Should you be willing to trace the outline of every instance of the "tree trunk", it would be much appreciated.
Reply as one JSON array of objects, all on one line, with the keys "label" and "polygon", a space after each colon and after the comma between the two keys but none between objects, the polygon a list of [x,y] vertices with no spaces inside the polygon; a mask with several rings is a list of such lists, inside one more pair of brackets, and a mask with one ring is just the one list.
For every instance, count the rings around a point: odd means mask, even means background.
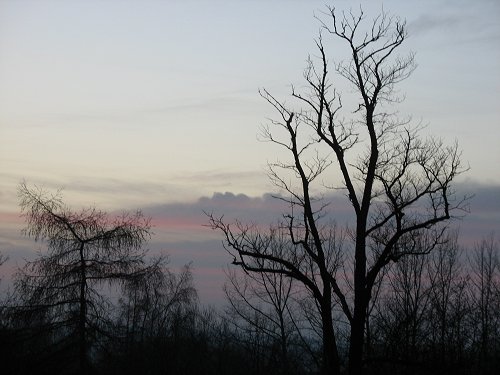
[{"label": "tree trunk", "polygon": [[354,286],[355,293],[354,300],[354,310],[352,319],[348,363],[349,375],[361,375],[363,371],[362,365],[364,344],[364,329],[366,320],[368,300],[366,285],[366,261],[365,236],[366,220],[367,214],[359,214],[357,226],[357,233],[355,255]]},{"label": "tree trunk", "polygon": [[84,254],[84,244],[82,243],[80,247],[80,285],[79,308],[78,333],[79,347],[79,368],[80,374],[84,375],[88,373],[87,349],[86,334],[86,314],[87,310],[86,289],[86,266]]},{"label": "tree trunk", "polygon": [[322,320],[323,346],[323,354],[322,375],[335,375],[340,373],[340,363],[337,345],[336,342],[331,313],[331,302],[322,303],[321,309]]},{"label": "tree trunk", "polygon": [[286,334],[285,323],[283,317],[283,313],[281,310],[279,314],[280,326],[280,337],[281,355],[280,372],[283,374],[288,374],[289,366],[287,344],[287,339]]},{"label": "tree trunk", "polygon": [[355,310],[351,326],[350,344],[349,351],[349,375],[361,375],[363,372],[363,368],[362,363],[363,359],[364,331],[364,326],[366,317],[366,309],[364,309],[365,312],[360,312]]}]

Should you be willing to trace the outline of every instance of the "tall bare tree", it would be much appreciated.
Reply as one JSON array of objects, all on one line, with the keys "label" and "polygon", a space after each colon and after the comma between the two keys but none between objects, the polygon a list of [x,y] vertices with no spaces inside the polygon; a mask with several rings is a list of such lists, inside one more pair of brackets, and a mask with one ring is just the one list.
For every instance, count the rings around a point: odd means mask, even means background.
[{"label": "tall bare tree", "polygon": [[79,348],[74,362],[79,373],[85,374],[90,371],[90,354],[91,345],[99,334],[106,335],[110,319],[110,304],[103,287],[112,283],[144,277],[154,266],[146,266],[144,262],[145,252],[142,247],[151,234],[149,220],[139,212],[113,217],[94,208],[85,209],[75,213],[62,202],[60,194],[52,195],[38,188],[30,188],[23,182],[19,188],[20,205],[27,224],[24,233],[38,241],[46,241],[47,252],[40,252],[34,261],[29,262],[17,272],[15,279],[15,288],[19,299],[17,309],[18,314],[24,317],[24,321],[28,326],[36,322],[40,323],[37,329],[50,333],[54,346],[66,352],[72,348]]},{"label": "tall bare tree", "polygon": [[[309,58],[304,74],[305,89],[292,88],[292,101],[286,103],[278,100],[265,89],[260,94],[280,115],[264,131],[264,137],[289,152],[290,160],[269,163],[270,178],[283,193],[280,197],[290,204],[284,231],[290,239],[288,247],[276,251],[269,243],[272,234],[252,230],[240,224],[234,226],[211,214],[211,225],[224,233],[227,247],[235,258],[235,262],[249,272],[282,273],[302,283],[316,300],[323,328],[323,374],[339,373],[341,366],[332,316],[334,307],[339,305],[349,326],[348,370],[351,375],[363,373],[365,325],[374,287],[383,268],[407,255],[430,252],[435,246],[445,240],[445,224],[457,210],[463,210],[466,200],[455,197],[452,181],[463,171],[458,144],[447,146],[439,139],[423,136],[421,127],[411,125],[410,120],[401,120],[389,108],[402,100],[395,93],[397,84],[409,77],[415,67],[413,53],[402,57],[397,54],[408,37],[405,22],[384,12],[369,20],[363,12],[339,12],[330,7],[321,20],[322,29],[316,43],[318,58]],[[332,245],[325,233],[327,226],[323,217],[335,211],[328,207],[328,200],[314,193],[325,186],[344,191],[354,218],[348,228],[346,251],[352,251],[352,290],[342,282],[332,261]],[[350,56],[348,60],[332,65],[327,56],[325,37],[330,37],[344,47]],[[332,77],[348,84],[356,93],[349,98],[355,105],[346,107]],[[413,239],[421,237],[422,232],[427,232],[425,238],[429,239],[424,248]]]}]

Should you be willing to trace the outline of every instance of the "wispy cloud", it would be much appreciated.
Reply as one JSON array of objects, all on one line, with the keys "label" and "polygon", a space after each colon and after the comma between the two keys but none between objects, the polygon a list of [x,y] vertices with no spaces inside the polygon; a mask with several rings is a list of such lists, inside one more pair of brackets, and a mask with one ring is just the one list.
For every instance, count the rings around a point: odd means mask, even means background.
[{"label": "wispy cloud", "polygon": [[[446,36],[446,44],[450,43],[449,35],[453,37],[454,43],[487,42],[500,39],[500,30],[497,20],[493,17],[485,17],[485,15],[496,14],[500,13],[500,7],[498,1],[485,0],[481,1],[458,3],[451,1],[446,4],[434,4],[416,18],[409,22],[408,27],[411,36],[422,37],[427,36],[440,40],[439,35]],[[435,9],[434,6],[440,6],[439,10]]]},{"label": "wispy cloud", "polygon": [[458,27],[460,24],[461,17],[455,17],[449,14],[426,13],[421,15],[417,18],[409,23],[408,26],[411,35],[419,35],[423,34],[432,33],[438,30],[444,30],[448,31]]}]

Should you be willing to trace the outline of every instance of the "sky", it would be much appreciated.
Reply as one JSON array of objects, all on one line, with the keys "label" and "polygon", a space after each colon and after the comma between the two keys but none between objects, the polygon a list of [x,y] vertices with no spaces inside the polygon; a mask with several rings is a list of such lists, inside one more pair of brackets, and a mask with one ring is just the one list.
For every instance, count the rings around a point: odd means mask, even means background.
[{"label": "sky", "polygon": [[[22,237],[16,188],[22,180],[53,190],[63,188],[65,201],[73,207],[95,206],[109,211],[141,208],[154,219],[155,233],[150,245],[152,251],[168,251],[174,268],[191,261],[203,301],[221,298],[222,268],[231,261],[221,247],[221,237],[204,226],[207,222],[202,210],[214,210],[253,220],[279,216],[282,209],[269,195],[274,190],[265,173],[266,162],[282,156],[274,146],[259,139],[259,130],[274,113],[257,91],[264,87],[280,99],[289,96],[291,84],[302,86],[302,74],[308,55],[316,54],[314,41],[320,29],[319,21],[327,3],[346,10],[361,6],[371,18],[382,9],[407,20],[409,34],[404,51],[415,51],[418,68],[400,87],[406,98],[398,110],[427,125],[425,131],[443,138],[448,144],[457,141],[463,151],[462,158],[471,169],[457,180],[463,190],[474,194],[469,222],[461,224],[467,243],[500,229],[500,107],[497,102],[500,88],[500,2],[496,1],[333,1],[280,0],[142,1],[52,1],[0,0],[0,251],[10,256],[12,265],[21,263],[37,245]],[[336,61],[343,59],[343,51],[326,43],[329,55]]]}]

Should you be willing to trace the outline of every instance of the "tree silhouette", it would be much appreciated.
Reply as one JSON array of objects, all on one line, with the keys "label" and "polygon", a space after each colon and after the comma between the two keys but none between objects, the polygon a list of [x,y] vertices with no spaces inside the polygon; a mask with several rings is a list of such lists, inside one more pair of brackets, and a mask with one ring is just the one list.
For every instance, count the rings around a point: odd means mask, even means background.
[{"label": "tree silhouette", "polygon": [[[111,306],[104,287],[117,282],[121,283],[143,277],[153,270],[155,266],[146,266],[144,262],[145,251],[141,248],[150,236],[150,222],[139,211],[132,215],[126,214],[114,217],[94,208],[83,209],[79,212],[72,211],[62,202],[60,194],[52,195],[38,188],[30,188],[23,182],[19,188],[20,205],[27,225],[23,232],[37,241],[45,241],[47,245],[47,253],[40,252],[34,261],[29,262],[17,272],[15,279],[15,287],[18,299],[16,308],[18,319],[27,328],[33,328],[36,332],[45,334],[54,350],[63,353],[70,366],[76,367],[75,371],[84,374],[91,372],[90,355],[92,345],[100,335],[108,336],[111,325]],[[72,349],[77,347],[77,354]]]},{"label": "tree silhouette", "polygon": [[494,369],[498,368],[500,347],[500,244],[495,239],[493,233],[476,245],[470,260],[471,269],[472,293],[472,304],[475,317],[474,321],[476,325],[476,339],[479,359],[483,366],[483,371],[493,373]]},{"label": "tree silhouette", "polygon": [[294,320],[292,308],[293,281],[281,273],[243,273],[239,276],[234,270],[228,269],[226,273],[227,281],[224,286],[224,290],[229,306],[226,313],[236,328],[241,331],[254,332],[261,335],[265,338],[257,343],[262,347],[263,351],[269,354],[270,358],[269,362],[276,362],[274,373],[281,374],[291,374],[292,370],[290,355],[293,337],[298,333],[294,326]]},{"label": "tree silhouette", "polygon": [[[321,21],[322,30],[316,42],[318,59],[309,58],[304,74],[306,88],[299,90],[292,88],[292,103],[281,102],[265,89],[260,92],[262,96],[277,112],[280,117],[263,130],[265,138],[289,152],[290,161],[279,161],[268,164],[271,181],[284,193],[279,197],[289,203],[290,212],[285,215],[286,222],[278,227],[289,236],[289,247],[277,249],[271,245],[273,234],[238,223],[234,226],[225,222],[222,217],[210,216],[211,227],[224,233],[226,247],[235,259],[235,263],[249,272],[280,273],[297,280],[308,290],[317,303],[323,331],[323,374],[339,373],[341,364],[332,314],[336,305],[340,307],[349,326],[348,371],[353,375],[363,373],[365,326],[375,287],[383,268],[407,255],[426,254],[445,240],[446,221],[465,207],[466,200],[455,197],[452,182],[463,170],[460,161],[460,152],[457,145],[446,146],[440,139],[422,136],[422,127],[411,125],[410,120],[402,120],[388,108],[402,100],[394,93],[397,84],[409,77],[415,67],[413,53],[403,57],[396,55],[408,36],[405,22],[384,12],[368,22],[363,11],[340,13],[328,7],[327,20]],[[351,207],[354,218],[348,227],[343,252],[345,261],[352,255],[350,283],[341,282],[334,255],[339,244],[326,235],[329,226],[324,217],[335,212],[328,207],[328,201],[313,192],[325,186],[343,191]],[[345,107],[340,92],[334,88],[330,71],[332,65],[327,56],[324,36],[328,36],[348,49],[349,60],[334,65],[335,79],[344,80],[356,93],[348,98],[356,103],[353,108]],[[334,167],[340,178],[335,181]],[[419,238],[427,238],[423,244]]]}]

